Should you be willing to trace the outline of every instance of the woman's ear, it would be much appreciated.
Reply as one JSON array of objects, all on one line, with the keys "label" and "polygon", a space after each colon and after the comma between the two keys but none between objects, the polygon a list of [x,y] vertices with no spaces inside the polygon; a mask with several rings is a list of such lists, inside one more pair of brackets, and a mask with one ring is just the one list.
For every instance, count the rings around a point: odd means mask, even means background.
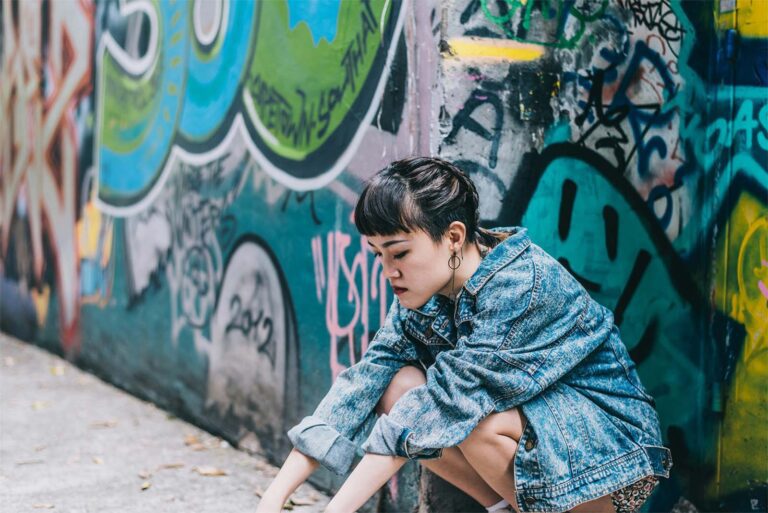
[{"label": "woman's ear", "polygon": [[457,221],[453,221],[449,226],[448,231],[448,235],[450,247],[451,251],[459,251],[463,246],[465,242],[466,238],[466,227],[463,222]]}]

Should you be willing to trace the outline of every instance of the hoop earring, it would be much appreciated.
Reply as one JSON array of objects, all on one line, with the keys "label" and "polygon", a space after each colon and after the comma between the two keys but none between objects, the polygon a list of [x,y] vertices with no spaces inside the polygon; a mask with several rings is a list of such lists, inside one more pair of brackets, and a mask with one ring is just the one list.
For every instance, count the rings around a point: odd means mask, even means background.
[{"label": "hoop earring", "polygon": [[448,267],[452,270],[451,285],[451,290],[449,294],[449,297],[454,300],[456,299],[455,286],[455,272],[461,264],[463,259],[463,250],[462,252],[462,256],[457,255],[455,251],[448,261]]}]

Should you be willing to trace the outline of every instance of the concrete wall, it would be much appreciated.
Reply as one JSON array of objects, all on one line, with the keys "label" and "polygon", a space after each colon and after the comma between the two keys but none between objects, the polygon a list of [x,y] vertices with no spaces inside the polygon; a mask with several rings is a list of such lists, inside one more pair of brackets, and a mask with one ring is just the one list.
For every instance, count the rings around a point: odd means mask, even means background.
[{"label": "concrete wall", "polygon": [[[764,511],[768,476],[767,387],[768,311],[768,3],[761,0],[680,1],[676,0],[541,0],[171,1],[1,1],[0,8],[0,251],[3,272],[0,327],[67,356],[109,380],[246,446],[259,447],[278,459],[288,450],[284,430],[313,409],[339,372],[360,358],[384,316],[392,295],[349,217],[365,179],[391,160],[414,154],[440,154],[469,170],[481,190],[483,221],[489,225],[524,224],[537,242],[561,260],[600,302],[613,309],[641,376],[657,401],[665,435],[676,461],[673,476],[653,498],[653,510],[725,508]],[[409,464],[368,507],[401,512],[414,506],[420,484],[416,465]],[[428,478],[423,493],[442,512],[441,496]],[[341,480],[321,471],[316,480],[330,489]]]}]

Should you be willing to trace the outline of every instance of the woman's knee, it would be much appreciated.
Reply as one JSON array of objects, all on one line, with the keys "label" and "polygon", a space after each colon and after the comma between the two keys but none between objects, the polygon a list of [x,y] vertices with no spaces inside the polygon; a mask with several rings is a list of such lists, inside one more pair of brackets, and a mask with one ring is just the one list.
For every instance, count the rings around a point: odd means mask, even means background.
[{"label": "woman's knee", "polygon": [[485,417],[459,446],[461,448],[465,448],[469,445],[480,443],[487,443],[493,441],[496,436],[505,436],[512,439],[517,443],[520,439],[525,428],[526,422],[525,417],[517,407],[512,409],[491,414]]},{"label": "woman's knee", "polygon": [[422,385],[426,383],[426,378],[423,371],[416,367],[408,365],[404,367],[397,372],[382,396],[376,408],[377,414],[388,414],[396,402],[409,390]]}]

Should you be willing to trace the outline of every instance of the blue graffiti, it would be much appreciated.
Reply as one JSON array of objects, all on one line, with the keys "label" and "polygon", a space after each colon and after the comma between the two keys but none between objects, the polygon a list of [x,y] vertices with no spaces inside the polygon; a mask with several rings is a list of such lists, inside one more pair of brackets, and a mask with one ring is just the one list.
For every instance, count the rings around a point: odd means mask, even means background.
[{"label": "blue graffiti", "polygon": [[287,0],[289,16],[289,27],[292,31],[300,22],[305,22],[309,27],[315,46],[319,44],[321,39],[325,38],[330,43],[335,39],[337,31],[338,18],[342,2],[341,0]]},{"label": "blue graffiti", "polygon": [[197,44],[192,45],[189,58],[185,100],[179,128],[182,135],[192,141],[205,141],[209,139],[225,118],[238,90],[244,74],[247,70],[246,64],[250,56],[249,46],[254,28],[255,3],[242,1],[229,2],[229,10],[226,22],[227,27],[235,27],[239,30],[220,30],[217,40],[210,44],[211,48],[204,48]]}]

